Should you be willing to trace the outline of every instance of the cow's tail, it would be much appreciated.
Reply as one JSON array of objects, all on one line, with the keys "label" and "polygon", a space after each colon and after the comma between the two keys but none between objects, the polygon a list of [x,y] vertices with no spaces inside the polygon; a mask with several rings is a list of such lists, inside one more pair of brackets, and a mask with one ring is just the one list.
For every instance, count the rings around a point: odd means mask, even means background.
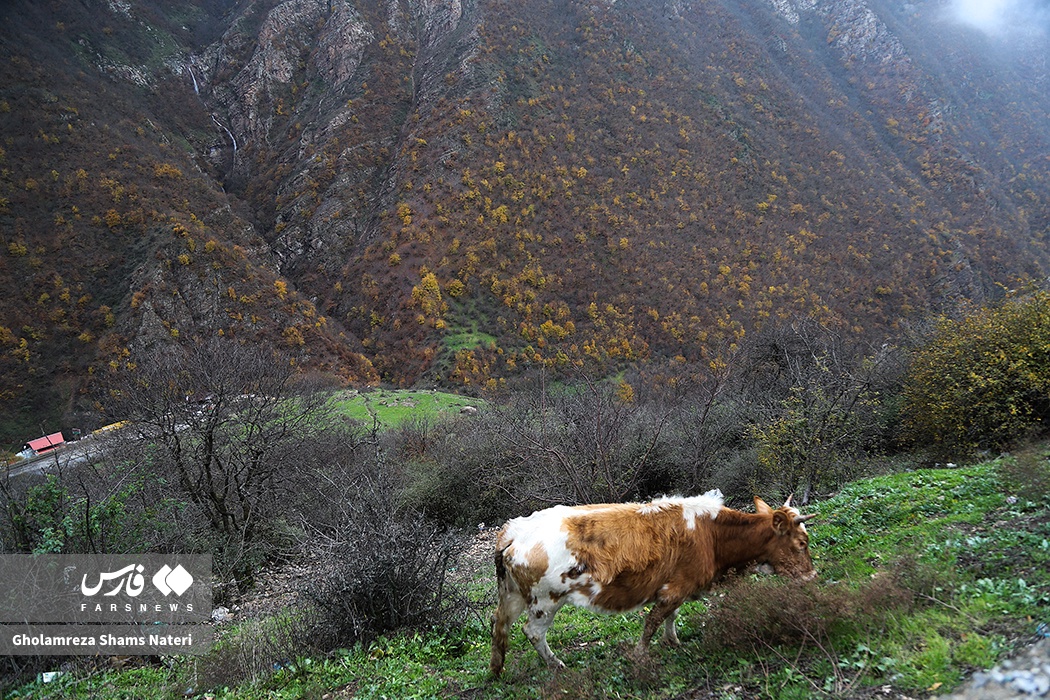
[{"label": "cow's tail", "polygon": [[497,548],[495,554],[495,568],[497,581],[498,601],[496,609],[491,618],[491,633],[492,637],[490,667],[491,676],[497,676],[502,672],[509,641],[510,628],[524,607],[524,601],[513,578],[508,572],[505,557],[506,552],[510,545]]},{"label": "cow's tail", "polygon": [[507,575],[506,566],[504,559],[504,555],[506,551],[507,547],[502,548],[497,548],[494,559],[496,576],[497,578],[497,585],[502,587]]}]

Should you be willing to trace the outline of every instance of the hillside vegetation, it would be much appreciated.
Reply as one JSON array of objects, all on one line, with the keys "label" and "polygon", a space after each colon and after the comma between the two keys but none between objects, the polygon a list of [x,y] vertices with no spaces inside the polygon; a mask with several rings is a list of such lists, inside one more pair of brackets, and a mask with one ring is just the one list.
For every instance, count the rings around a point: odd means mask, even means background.
[{"label": "hillside vegetation", "polygon": [[956,313],[967,300],[984,302],[1047,274],[1050,174],[1045,31],[998,37],[952,22],[937,1],[836,0],[799,3],[530,0],[434,3],[306,0],[82,3],[18,1],[0,9],[0,438],[16,449],[41,428],[97,428],[96,388],[113,372],[148,363],[157,348],[215,334],[296,351],[300,363],[348,385],[436,383],[469,392],[499,388],[530,371],[608,375],[639,363],[700,363],[726,357],[742,339],[807,317],[856,339],[880,343],[940,312]]},{"label": "hillside vegetation", "polygon": [[[944,320],[911,354],[887,346],[861,355],[840,336],[812,323],[748,340],[733,361],[694,375],[674,365],[602,379],[552,381],[543,374],[466,412],[447,409],[468,402],[443,393],[375,391],[352,396],[279,354],[222,336],[173,347],[111,386],[106,405],[128,420],[93,463],[0,480],[0,543],[6,553],[187,551],[212,554],[214,603],[241,612],[218,626],[220,641],[202,658],[139,659],[124,671],[104,660],[7,657],[8,684],[31,696],[138,693],[150,686],[177,693],[253,698],[340,693],[346,696],[608,696],[672,697],[710,691],[729,697],[852,697],[875,685],[907,692],[948,689],[1045,628],[1050,592],[1050,448],[1047,437],[1045,316],[1050,294],[1034,291],[957,321]],[[495,524],[549,505],[645,500],[666,493],[697,493],[719,487],[738,508],[756,494],[773,503],[793,495],[819,516],[811,534],[820,580],[811,586],[743,576],[711,591],[685,613],[684,649],[656,651],[653,662],[635,662],[622,651],[638,633],[639,614],[602,617],[574,610],[558,618],[552,637],[571,669],[552,677],[517,632],[504,681],[485,679],[488,610],[494,601],[491,556]],[[56,683],[24,683],[59,664],[69,671]]]},{"label": "hillside vegetation", "polygon": [[[1044,445],[1018,454],[961,468],[923,469],[850,483],[834,497],[813,505],[812,551],[822,579],[808,588],[769,579],[745,579],[718,588],[681,611],[682,648],[670,649],[655,644],[651,663],[632,662],[627,652],[640,634],[641,614],[602,616],[566,607],[549,634],[552,646],[561,650],[569,669],[557,676],[548,671],[518,628],[512,640],[507,673],[498,682],[487,679],[489,641],[485,616],[495,594],[489,556],[464,559],[463,583],[481,605],[471,617],[447,630],[386,637],[324,657],[291,654],[285,626],[243,623],[222,629],[214,652],[199,660],[173,658],[157,666],[66,674],[54,682],[24,685],[16,692],[23,698],[163,696],[245,698],[353,697],[357,698],[470,696],[479,698],[610,697],[669,698],[711,693],[724,698],[860,697],[866,688],[887,686],[906,693],[951,690],[971,671],[990,666],[1003,654],[1032,639],[1050,601],[1050,501],[1045,487],[1050,476],[1050,450]],[[277,671],[260,672],[259,679],[232,683],[221,674],[245,662],[244,646],[271,653]],[[1033,491],[1034,477],[1042,479],[1043,490]],[[302,612],[295,607],[282,614],[293,618]]]}]

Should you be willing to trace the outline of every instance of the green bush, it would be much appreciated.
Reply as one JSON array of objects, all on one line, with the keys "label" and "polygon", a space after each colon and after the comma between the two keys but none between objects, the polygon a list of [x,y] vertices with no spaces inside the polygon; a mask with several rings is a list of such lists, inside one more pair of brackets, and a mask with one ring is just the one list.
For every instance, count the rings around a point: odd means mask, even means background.
[{"label": "green bush", "polygon": [[1044,431],[1050,414],[1050,293],[1038,292],[1029,296],[1009,300],[1000,306],[982,309],[962,320],[942,320],[928,343],[916,352],[906,384],[904,425],[906,438],[948,455],[971,453],[976,450],[1002,448],[1027,435]]}]

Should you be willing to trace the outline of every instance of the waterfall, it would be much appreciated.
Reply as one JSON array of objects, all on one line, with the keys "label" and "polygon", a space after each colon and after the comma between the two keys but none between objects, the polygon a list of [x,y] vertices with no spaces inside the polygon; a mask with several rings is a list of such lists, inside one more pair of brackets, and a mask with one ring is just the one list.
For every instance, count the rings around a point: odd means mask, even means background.
[{"label": "waterfall", "polygon": [[192,80],[195,93],[199,96],[199,86],[197,81],[191,64],[187,63],[187,70],[188,70]]},{"label": "waterfall", "polygon": [[227,127],[219,122],[214,115],[211,115],[212,120],[215,125],[225,131],[228,135],[231,141],[233,149],[234,154],[236,154],[238,146],[235,138],[231,130]]}]

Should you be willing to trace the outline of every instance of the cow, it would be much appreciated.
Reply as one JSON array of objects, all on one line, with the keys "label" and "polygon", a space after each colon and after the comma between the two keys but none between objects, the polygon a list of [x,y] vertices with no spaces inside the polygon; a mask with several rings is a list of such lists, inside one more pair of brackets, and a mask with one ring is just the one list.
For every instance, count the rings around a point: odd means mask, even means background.
[{"label": "cow", "polygon": [[654,633],[663,624],[665,643],[679,645],[674,619],[680,604],[700,594],[726,573],[759,564],[792,579],[809,580],[816,576],[809,552],[805,522],[814,516],[801,516],[788,500],[776,510],[756,496],[754,515],[724,507],[722,493],[716,489],[698,497],[663,497],[650,502],[553,507],[510,520],[498,534],[495,559],[499,601],[492,618],[491,675],[502,673],[511,626],[527,608],[524,632],[545,663],[555,671],[565,667],[547,644],[546,634],[557,611],[567,603],[601,612],[620,613],[652,604],[636,649],[639,656],[645,656]]}]

